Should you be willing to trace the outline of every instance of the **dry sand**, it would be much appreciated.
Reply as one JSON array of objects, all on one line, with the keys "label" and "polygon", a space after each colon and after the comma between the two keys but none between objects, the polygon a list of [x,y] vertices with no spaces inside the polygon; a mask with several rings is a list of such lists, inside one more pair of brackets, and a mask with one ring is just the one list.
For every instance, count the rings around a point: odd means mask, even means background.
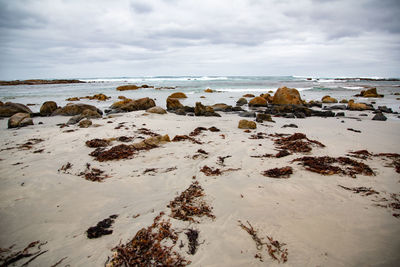
[{"label": "dry sand", "polygon": [[[102,126],[83,129],[73,126],[61,129],[55,124],[67,122],[68,117],[35,118],[35,125],[15,130],[6,129],[7,120],[0,120],[1,141],[0,173],[0,248],[7,248],[14,244],[12,251],[23,249],[32,241],[48,242],[40,248],[48,251],[30,262],[28,266],[50,266],[65,258],[59,266],[103,266],[108,257],[112,256],[112,249],[120,243],[126,243],[142,228],[149,226],[160,212],[166,212],[165,219],[170,213],[167,204],[196,180],[204,189],[206,202],[213,208],[214,220],[203,216],[198,224],[170,219],[174,228],[179,231],[184,248],[174,248],[194,266],[274,266],[282,264],[271,258],[264,247],[259,251],[250,235],[239,226],[238,220],[250,223],[265,242],[268,235],[283,243],[288,250],[287,266],[394,266],[400,263],[400,218],[392,217],[393,209],[375,206],[381,198],[390,199],[390,193],[400,194],[400,175],[391,167],[385,167],[390,162],[379,158],[363,161],[373,169],[375,176],[359,175],[355,178],[337,175],[325,176],[308,171],[291,160],[305,155],[343,157],[350,151],[365,149],[374,153],[388,152],[400,153],[399,137],[400,125],[399,120],[375,121],[362,117],[361,121],[348,118],[321,118],[293,119],[273,118],[277,123],[265,122],[249,133],[237,128],[240,117],[233,114],[223,114],[221,118],[150,114],[140,111],[117,115],[113,118],[92,120]],[[138,129],[144,127],[159,134],[171,136],[188,134],[199,126],[208,128],[215,125],[221,132],[205,131],[195,137],[204,144],[197,144],[187,141],[166,143],[155,149],[140,152],[131,159],[99,162],[89,155],[94,149],[86,146],[85,141],[95,138],[109,138],[121,136],[135,136],[134,142],[141,141]],[[270,138],[256,140],[248,139],[255,132],[274,133],[305,133],[307,137],[325,144],[325,148],[313,147],[312,153],[298,153],[282,158],[254,158],[250,156],[276,152],[273,142]],[[85,230],[113,214],[119,215],[112,227],[113,233],[96,239],[87,239]],[[86,163],[105,171],[110,177],[101,182],[88,181],[78,174],[86,169]],[[183,231],[188,228],[198,229],[200,246],[194,256],[187,254],[187,241]],[[269,178],[260,174],[266,169],[288,166],[293,166],[293,173],[288,180]],[[379,195],[364,196],[339,188],[339,184],[348,187],[372,187]],[[205,165],[223,170],[234,169],[219,176],[207,176],[199,170]],[[33,138],[44,139],[29,150],[15,148]],[[65,173],[58,170],[69,161],[73,167]],[[192,159],[199,149],[203,149],[210,154]],[[232,156],[225,159],[224,166],[218,165],[218,157]],[[295,123],[299,128],[281,128],[284,124]],[[350,132],[346,128],[361,129],[361,133]],[[26,258],[17,262],[18,267],[30,259]],[[121,122],[126,122],[121,129],[113,129]],[[264,262],[254,257],[258,252]],[[348,112],[357,118],[358,112]],[[156,167],[155,171],[144,171]],[[42,153],[32,153],[41,149]]]}]

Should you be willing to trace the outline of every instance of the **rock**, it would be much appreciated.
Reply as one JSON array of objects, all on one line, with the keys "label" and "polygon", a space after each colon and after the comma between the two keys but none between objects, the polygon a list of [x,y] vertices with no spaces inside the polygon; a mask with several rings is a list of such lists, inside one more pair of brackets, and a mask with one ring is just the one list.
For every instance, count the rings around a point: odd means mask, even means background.
[{"label": "rock", "polygon": [[373,120],[382,121],[386,121],[387,119],[388,118],[381,113],[377,113],[372,119]]},{"label": "rock", "polygon": [[31,118],[29,113],[16,113],[9,118],[8,123],[8,128],[13,128],[22,127],[30,125],[33,125],[33,122]]},{"label": "rock", "polygon": [[151,108],[150,108],[146,110],[146,112],[158,114],[165,114],[167,113],[166,110],[163,109],[163,108],[156,106]]},{"label": "rock", "polygon": [[139,87],[135,85],[123,85],[125,86],[120,86],[115,89],[119,91],[132,90],[136,90],[140,88],[141,87]]},{"label": "rock", "polygon": [[91,126],[92,125],[92,121],[88,119],[86,119],[79,122],[79,127],[82,128],[87,128]]},{"label": "rock", "polygon": [[242,106],[248,103],[248,101],[243,97],[239,99],[236,103],[237,106]]},{"label": "rock", "polygon": [[355,110],[360,111],[367,110],[371,110],[372,108],[363,103],[355,103],[353,99],[349,100],[347,108],[350,110]]},{"label": "rock", "polygon": [[337,99],[333,98],[328,95],[326,96],[325,96],[321,99],[322,103],[338,103]]},{"label": "rock", "polygon": [[183,106],[178,99],[174,98],[170,98],[168,97],[166,101],[167,110],[173,110],[182,109],[183,107]]},{"label": "rock", "polygon": [[0,106],[4,105],[4,104],[1,100],[0,102]]},{"label": "rock", "polygon": [[393,113],[393,110],[392,109],[387,107],[388,106],[378,106],[378,110],[385,113]]},{"label": "rock", "polygon": [[302,103],[302,101],[299,93],[297,89],[292,88],[282,87],[283,88],[279,88],[274,95],[272,103],[275,104],[290,104],[301,105]]},{"label": "rock", "polygon": [[100,94],[96,94],[93,96],[89,96],[83,97],[81,98],[92,100],[106,101],[107,100],[112,97],[109,97],[101,93]]},{"label": "rock", "polygon": [[323,111],[315,110],[311,110],[311,116],[324,117],[324,118],[329,117],[335,117],[335,113],[331,111]]},{"label": "rock", "polygon": [[165,136],[156,136],[148,138],[143,141],[136,143],[132,144],[131,146],[137,149],[145,149],[151,147],[155,147],[165,143],[170,142],[170,137],[167,135],[163,135]]},{"label": "rock", "polygon": [[203,96],[200,96],[200,98],[205,99],[207,97]]},{"label": "rock", "polygon": [[282,128],[288,128],[286,127],[293,128],[297,128],[299,127],[295,124],[286,124],[281,127]]},{"label": "rock", "polygon": [[248,98],[253,98],[256,96],[253,94],[246,94],[244,95],[243,96],[243,97]]},{"label": "rock", "polygon": [[335,105],[331,106],[328,106],[324,107],[324,110],[346,110],[346,105]]},{"label": "rock", "polygon": [[67,98],[66,101],[79,101],[81,100],[77,97],[70,97],[72,98]]},{"label": "rock", "polygon": [[369,88],[371,89],[361,91],[361,93],[355,96],[366,97],[371,97],[375,98],[379,97],[383,97],[383,95],[379,95],[376,88]]},{"label": "rock", "polygon": [[235,106],[237,107],[232,107],[232,111],[236,112],[245,111],[239,106]]},{"label": "rock", "polygon": [[369,115],[365,113],[361,113],[363,114],[359,114],[359,116],[366,117]]},{"label": "rock", "polygon": [[264,121],[275,122],[272,119],[271,115],[270,114],[258,113],[257,113],[256,117],[256,121],[260,123],[262,123]]},{"label": "rock", "polygon": [[40,109],[40,115],[43,116],[50,116],[58,107],[56,103],[57,102],[51,101],[47,101],[43,103]]},{"label": "rock", "polygon": [[345,113],[343,112],[338,112],[337,114],[336,112],[336,117],[341,117],[345,116]]},{"label": "rock", "polygon": [[119,99],[123,100],[128,99],[127,97],[123,96],[118,96],[118,100]]},{"label": "rock", "polygon": [[155,106],[155,104],[154,100],[147,97],[145,98],[138,99],[136,100],[132,100],[128,99],[114,103],[111,107],[112,109],[116,109],[120,110],[124,112],[128,112],[142,110],[146,110],[150,108]]},{"label": "rock", "polygon": [[177,109],[173,111],[171,111],[177,115],[179,115],[183,116],[187,115],[187,114],[184,109],[185,108],[179,108],[181,109]]},{"label": "rock", "polygon": [[27,106],[19,103],[18,103],[7,102],[0,106],[0,117],[10,117],[15,114],[18,113],[27,113],[31,114],[33,112]]},{"label": "rock", "polygon": [[219,111],[228,112],[232,111],[232,106],[222,103],[218,103],[211,106],[212,107],[214,111]]},{"label": "rock", "polygon": [[272,103],[273,99],[273,97],[268,93],[264,93],[266,94],[262,94],[259,96],[267,100],[268,103]]},{"label": "rock", "polygon": [[265,98],[261,97],[256,97],[252,99],[251,99],[248,104],[250,106],[254,107],[258,107],[267,106],[267,100]]},{"label": "rock", "polygon": [[61,108],[59,108],[52,113],[52,116],[60,115],[67,116],[71,116],[78,115],[82,114],[82,112],[88,109],[89,110],[95,111],[101,115],[103,114],[103,112],[95,107],[96,106],[85,104],[67,104],[67,105]]},{"label": "rock", "polygon": [[244,120],[240,120],[238,126],[239,129],[256,129],[257,127],[256,123],[253,121]]},{"label": "rock", "polygon": [[83,118],[91,119],[100,118],[103,116],[101,115],[96,111],[88,109],[85,109],[81,114],[80,116]]},{"label": "rock", "polygon": [[171,98],[187,98],[187,97],[184,93],[180,92],[177,92],[172,94],[168,97]]},{"label": "rock", "polygon": [[76,115],[74,116],[73,116],[68,120],[66,124],[68,125],[72,125],[76,124],[84,118],[80,115]]},{"label": "rock", "polygon": [[242,117],[256,117],[256,113],[254,112],[249,112],[246,111],[239,113],[239,116]]},{"label": "rock", "polygon": [[311,100],[307,105],[307,106],[311,108],[312,107],[317,107],[322,108],[322,102],[318,101]]},{"label": "rock", "polygon": [[345,104],[349,103],[348,102],[348,100],[344,99],[343,98],[340,102],[340,103]]},{"label": "rock", "polygon": [[296,118],[306,118],[306,115],[302,112],[295,112],[294,115]]},{"label": "rock", "polygon": [[209,106],[205,106],[200,103],[202,102],[196,102],[195,109],[194,108],[195,116],[213,116],[220,117],[221,115],[220,116],[217,112],[216,114],[213,108]]},{"label": "rock", "polygon": [[204,91],[204,92],[208,93],[212,93],[216,91],[209,88],[205,90]]}]

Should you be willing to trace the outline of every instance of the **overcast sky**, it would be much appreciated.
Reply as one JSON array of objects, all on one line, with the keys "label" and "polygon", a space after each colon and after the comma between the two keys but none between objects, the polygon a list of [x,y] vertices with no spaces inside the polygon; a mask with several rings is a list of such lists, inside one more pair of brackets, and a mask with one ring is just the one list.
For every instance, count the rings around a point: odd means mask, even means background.
[{"label": "overcast sky", "polygon": [[340,76],[361,76],[400,77],[400,0],[226,0],[28,0],[0,0],[0,79],[54,78],[177,75],[294,75],[327,77]]}]

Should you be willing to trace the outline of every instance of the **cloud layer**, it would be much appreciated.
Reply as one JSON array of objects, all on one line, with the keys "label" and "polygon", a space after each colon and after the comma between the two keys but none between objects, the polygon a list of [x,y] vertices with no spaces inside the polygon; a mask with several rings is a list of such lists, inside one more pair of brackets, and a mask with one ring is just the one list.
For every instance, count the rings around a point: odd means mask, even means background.
[{"label": "cloud layer", "polygon": [[81,1],[45,0],[0,0],[0,79],[95,77],[158,75],[296,75],[319,76],[371,76],[400,77],[400,2],[396,0],[312,0],[218,0],[124,0],[118,1],[96,0]]}]

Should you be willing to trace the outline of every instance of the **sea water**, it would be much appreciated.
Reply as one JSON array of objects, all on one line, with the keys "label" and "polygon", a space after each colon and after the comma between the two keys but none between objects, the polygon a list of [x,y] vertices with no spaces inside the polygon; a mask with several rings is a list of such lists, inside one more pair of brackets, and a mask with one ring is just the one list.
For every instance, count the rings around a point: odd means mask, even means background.
[{"label": "sea water", "polygon": [[[123,77],[101,78],[80,78],[86,83],[69,84],[0,86],[0,102],[13,102],[25,104],[29,104],[33,112],[38,112],[42,103],[51,100],[56,102],[60,107],[69,103],[66,99],[72,97],[82,97],[102,93],[112,98],[106,101],[97,101],[82,99],[77,103],[85,103],[94,105],[103,110],[108,108],[113,102],[118,101],[118,96],[123,96],[134,99],[149,97],[155,100],[157,105],[165,108],[167,97],[174,92],[184,92],[189,98],[181,100],[183,105],[194,106],[196,102],[201,102],[206,105],[221,103],[235,105],[236,101],[245,94],[253,94],[257,96],[268,91],[272,94],[280,87],[285,86],[299,90],[301,97],[306,100],[320,100],[324,95],[329,95],[339,100],[354,98],[354,95],[369,87],[376,87],[379,94],[384,94],[385,98],[359,99],[355,101],[370,103],[375,100],[378,105],[384,105],[400,113],[400,101],[395,99],[400,97],[393,94],[400,93],[400,81],[394,81],[365,80],[349,79],[323,78],[313,78],[289,76],[170,76],[157,76],[153,77]],[[154,88],[142,88],[137,90],[121,91],[115,90],[119,86],[129,84],[154,86]],[[215,93],[205,93],[204,90],[209,88],[216,91]],[[162,87],[173,87],[176,89],[154,89]]]}]

